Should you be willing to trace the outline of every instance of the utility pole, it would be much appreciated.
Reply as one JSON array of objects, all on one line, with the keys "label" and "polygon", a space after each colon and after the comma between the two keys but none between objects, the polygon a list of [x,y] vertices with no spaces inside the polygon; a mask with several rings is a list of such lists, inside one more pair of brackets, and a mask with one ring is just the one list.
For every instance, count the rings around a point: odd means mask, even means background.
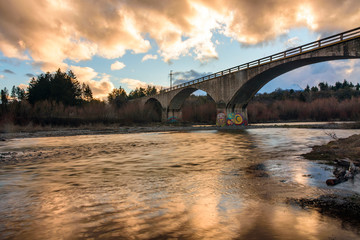
[{"label": "utility pole", "polygon": [[170,71],[170,75],[169,73],[170,79],[170,88],[172,88],[172,80],[173,74],[171,69]]}]

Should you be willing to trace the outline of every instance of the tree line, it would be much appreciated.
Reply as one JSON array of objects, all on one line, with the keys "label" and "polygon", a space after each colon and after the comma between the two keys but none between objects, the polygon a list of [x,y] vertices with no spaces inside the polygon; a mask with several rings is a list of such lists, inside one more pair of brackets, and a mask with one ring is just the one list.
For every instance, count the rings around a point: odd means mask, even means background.
[{"label": "tree line", "polygon": [[[89,85],[84,83],[80,84],[75,74],[70,70],[67,72],[62,72],[60,68],[54,73],[49,73],[51,72],[44,73],[32,78],[27,89],[26,90],[19,87],[13,86],[10,94],[9,91],[6,87],[1,90],[1,104],[5,105],[9,103],[9,101],[27,101],[32,104],[43,101],[47,101],[61,103],[66,106],[79,106],[87,102],[94,100],[92,91]],[[121,86],[118,88],[114,88],[108,95],[107,99],[109,103],[119,107],[131,99],[154,95],[158,93],[157,89],[153,86],[148,85],[147,88],[137,88],[128,94],[126,92]]]},{"label": "tree line", "polygon": [[137,88],[128,94],[122,87],[113,89],[108,95],[107,102],[94,98],[92,91],[89,85],[78,81],[77,77],[71,70],[64,72],[59,69],[53,73],[47,72],[32,78],[27,89],[23,89],[19,87],[13,86],[10,92],[7,88],[1,89],[0,110],[0,124],[6,122],[21,125],[32,123],[44,125],[75,125],[91,123],[120,123],[145,122],[147,118],[154,119],[159,119],[149,115],[154,113],[148,110],[144,116],[143,110],[128,101],[137,98],[157,94],[157,89],[151,86]]},{"label": "tree line", "polygon": [[158,91],[155,86],[152,86],[148,85],[147,88],[140,87],[133,90],[128,94],[126,92],[121,86],[118,88],[114,88],[108,95],[107,99],[109,103],[115,106],[120,108],[122,106],[127,102],[130,100],[147,96],[157,95]]},{"label": "tree line", "polygon": [[38,76],[31,79],[27,90],[22,89],[19,87],[12,86],[11,96],[6,88],[1,90],[1,104],[5,105],[11,101],[27,101],[33,105],[37,102],[46,101],[61,103],[67,106],[71,106],[80,105],[93,99],[92,91],[87,83],[80,84],[75,75],[70,69],[68,72],[63,72],[59,69],[54,73],[43,73]]},{"label": "tree line", "polygon": [[[154,86],[140,87],[128,93],[121,87],[113,89],[107,96],[107,101],[94,99],[90,85],[79,82],[73,71],[63,72],[59,69],[53,73],[44,73],[32,78],[27,89],[14,86],[10,92],[5,88],[1,90],[0,124],[7,122],[22,125],[31,123],[45,125],[73,125],[99,123],[118,123],[122,124],[143,123],[161,120],[161,109],[156,105],[139,106],[131,99],[158,94],[158,90]],[[256,94],[248,105],[249,122],[263,122],[285,120],[356,120],[360,120],[360,85],[345,81],[337,82],[333,85],[324,82],[312,87],[308,86],[302,91],[276,89],[273,93]],[[208,96],[195,96],[191,95],[184,103],[182,107],[182,117],[185,122],[203,122],[214,123],[216,118],[216,103]]]},{"label": "tree line", "polygon": [[252,100],[248,105],[248,110],[249,122],[262,122],[285,121],[321,121],[344,120],[360,121],[360,87],[359,83],[355,85],[345,80],[342,82],[337,82],[333,85],[323,82],[319,83],[318,86],[309,87],[308,85],[304,90],[300,91],[278,89],[271,93],[256,94]]},{"label": "tree line", "polygon": [[329,85],[328,83],[322,82],[319,83],[318,86],[311,86],[307,85],[305,89],[301,91],[296,91],[292,89],[288,90],[284,90],[280,88],[276,89],[274,92],[268,93],[258,93],[253,97],[252,102],[268,102],[286,100],[292,100],[296,99],[302,102],[311,102],[317,99],[330,98],[335,98],[339,101],[342,101],[346,99],[350,99],[354,97],[360,97],[360,85],[358,82],[356,85],[346,80],[342,82],[337,82],[333,85]]}]

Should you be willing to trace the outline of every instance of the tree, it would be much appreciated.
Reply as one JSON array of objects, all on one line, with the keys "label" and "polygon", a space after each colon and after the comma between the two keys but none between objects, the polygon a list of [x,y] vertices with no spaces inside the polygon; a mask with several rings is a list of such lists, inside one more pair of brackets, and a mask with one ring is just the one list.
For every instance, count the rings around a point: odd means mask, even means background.
[{"label": "tree", "polygon": [[28,92],[28,99],[31,104],[33,104],[38,101],[48,100],[52,101],[61,102],[65,105],[75,105],[79,103],[81,99],[82,91],[81,87],[79,83],[76,79],[76,77],[72,71],[63,72],[59,69],[53,74],[48,72],[45,74],[41,74],[36,78],[32,78],[29,85]]},{"label": "tree", "polygon": [[113,105],[114,105],[119,108],[127,101],[127,95],[125,90],[120,86],[118,89],[114,88],[111,93],[108,94],[108,102]]},{"label": "tree", "polygon": [[21,101],[25,99],[25,90],[19,87],[17,87],[13,86],[11,91],[11,95],[10,95],[12,100],[15,101]]},{"label": "tree", "polygon": [[16,88],[16,93],[17,99],[21,101],[25,99],[26,95],[25,90],[19,87]]},{"label": "tree", "polygon": [[93,98],[92,91],[89,85],[84,83],[82,85],[82,99],[86,101],[91,101]]},{"label": "tree", "polygon": [[154,87],[156,86],[152,86],[148,85],[145,91],[146,96],[150,96],[158,94],[157,93],[157,89]]},{"label": "tree", "polygon": [[11,95],[11,97],[14,101],[16,98],[16,88],[14,85],[12,88]]},{"label": "tree", "polygon": [[40,74],[37,78],[33,77],[30,82],[29,84],[28,91],[28,99],[31,104],[33,104],[38,101],[49,99],[50,95],[50,81],[51,75],[48,71],[46,74]]},{"label": "tree", "polygon": [[342,88],[343,86],[344,85],[340,82],[336,82],[334,87],[331,88],[336,91]]},{"label": "tree", "polygon": [[325,91],[329,89],[329,87],[327,83],[322,82],[318,84],[320,91]]},{"label": "tree", "polygon": [[318,92],[318,88],[316,86],[312,86],[314,87],[311,87],[311,91],[314,92]]},{"label": "tree", "polygon": [[136,88],[136,89],[130,92],[128,98],[131,99],[140,98],[146,96],[146,92],[144,88],[140,87],[141,88]]},{"label": "tree", "polygon": [[2,90],[1,91],[1,102],[4,107],[8,102],[9,94],[7,89],[6,87]]}]

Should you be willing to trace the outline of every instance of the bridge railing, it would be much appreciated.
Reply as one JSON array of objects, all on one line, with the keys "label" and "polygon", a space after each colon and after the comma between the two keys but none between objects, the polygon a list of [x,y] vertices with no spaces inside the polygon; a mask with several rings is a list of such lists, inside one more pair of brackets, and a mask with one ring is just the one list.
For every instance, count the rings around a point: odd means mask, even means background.
[{"label": "bridge railing", "polygon": [[223,76],[235,72],[247,69],[283,59],[301,54],[312,51],[331,45],[355,38],[360,37],[360,27],[347,31],[331,36],[297,47],[262,58],[243,64],[208,75],[198,78],[163,90],[160,92],[167,92],[199,83],[205,81],[218,77]]}]

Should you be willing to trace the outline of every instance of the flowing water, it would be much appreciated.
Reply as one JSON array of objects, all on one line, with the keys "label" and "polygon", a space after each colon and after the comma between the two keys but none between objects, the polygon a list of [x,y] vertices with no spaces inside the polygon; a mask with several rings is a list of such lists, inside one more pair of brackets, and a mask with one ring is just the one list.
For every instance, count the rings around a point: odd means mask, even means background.
[{"label": "flowing water", "polygon": [[[305,160],[300,155],[311,150],[311,145],[322,144],[332,140],[324,130],[304,129],[266,128],[235,131],[202,131],[159,133],[147,133],[16,139],[0,143],[0,152],[4,153],[0,169],[0,239],[201,239],[360,239],[360,227],[347,224],[338,219],[324,215],[313,209],[305,209],[284,203],[287,197],[313,197],[329,193],[360,193],[359,177],[334,187],[326,187],[325,180],[331,176],[332,167]],[[337,137],[346,137],[360,131],[350,130],[335,130]]]}]

